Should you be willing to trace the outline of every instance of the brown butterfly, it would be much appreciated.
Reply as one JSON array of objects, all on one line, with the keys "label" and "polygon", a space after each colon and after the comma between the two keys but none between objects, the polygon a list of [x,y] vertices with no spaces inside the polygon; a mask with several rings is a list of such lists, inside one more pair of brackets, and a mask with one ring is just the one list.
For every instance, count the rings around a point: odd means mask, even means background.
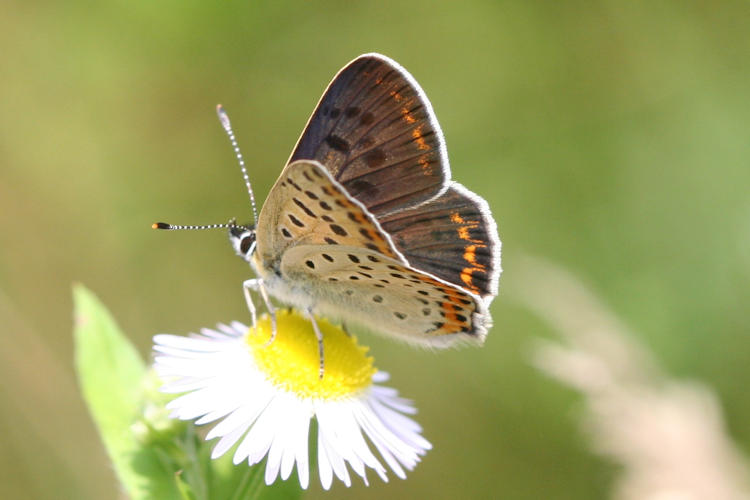
[{"label": "brown butterfly", "polygon": [[[440,127],[427,97],[412,76],[396,62],[379,54],[364,54],[346,65],[334,78],[322,96],[287,163],[265,201],[255,225],[230,225],[230,239],[237,253],[252,265],[257,277],[243,284],[252,314],[256,313],[248,290],[259,290],[270,312],[274,313],[269,294],[308,313],[319,339],[321,335],[312,314],[320,314],[351,322],[416,344],[444,347],[460,342],[482,343],[492,322],[487,307],[497,294],[501,246],[495,222],[485,200],[451,179],[446,147]],[[236,143],[227,116],[220,107],[219,115],[237,151]],[[248,189],[253,196],[241,161]],[[163,224],[162,229],[180,228]]]}]

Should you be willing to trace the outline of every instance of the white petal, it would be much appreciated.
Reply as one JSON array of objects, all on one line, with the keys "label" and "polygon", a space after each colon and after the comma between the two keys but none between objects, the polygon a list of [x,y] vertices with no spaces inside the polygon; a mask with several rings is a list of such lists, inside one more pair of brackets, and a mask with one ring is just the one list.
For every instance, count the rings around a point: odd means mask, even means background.
[{"label": "white petal", "polygon": [[421,427],[409,418],[384,406],[372,398],[369,402],[375,413],[386,427],[407,444],[413,447],[428,450],[433,446],[419,434]]},{"label": "white petal", "polygon": [[398,423],[386,420],[387,417],[392,417],[392,415],[385,415],[377,410],[377,403],[370,401],[368,403],[368,411],[363,411],[362,415],[371,424],[373,432],[389,449],[398,455],[405,455],[409,456],[414,453],[414,449],[422,447],[416,446],[408,429],[402,427],[398,427]]},{"label": "white petal", "polygon": [[280,434],[283,438],[283,444],[281,461],[280,476],[282,480],[288,479],[294,466],[295,458],[295,440],[298,439],[300,423],[297,415],[288,415],[285,424],[287,431]]},{"label": "white petal", "polygon": [[394,389],[380,386],[374,386],[370,388],[372,396],[379,400],[388,406],[402,413],[411,414],[416,414],[416,409],[411,400],[398,396],[398,392]]},{"label": "white petal", "polygon": [[215,352],[222,349],[222,344],[211,340],[198,337],[188,337],[163,334],[153,336],[157,351],[160,346],[170,347],[184,350],[186,356],[193,352]]},{"label": "white petal", "polygon": [[276,418],[275,414],[281,405],[274,405],[275,397],[267,406],[252,426],[236,450],[233,461],[236,464],[247,458],[249,466],[261,461],[269,450],[275,433],[275,422]]},{"label": "white petal", "polygon": [[237,402],[242,404],[230,414],[223,421],[218,424],[207,434],[206,439],[209,440],[215,437],[224,435],[234,430],[238,427],[244,426],[247,427],[255,421],[259,415],[266,407],[271,399],[271,394],[260,397],[254,400],[248,397],[245,401]]},{"label": "white petal", "polygon": [[206,328],[201,329],[201,334],[207,337],[219,340],[228,340],[237,337],[243,336],[248,330],[248,328],[240,323],[236,323],[242,328],[237,329],[223,324],[218,325],[218,331]]},{"label": "white petal", "polygon": [[237,321],[233,321],[230,325],[232,329],[240,334],[244,335],[249,329],[248,327],[240,322]]},{"label": "white petal", "polygon": [[399,478],[405,479],[405,473],[399,462],[394,458],[386,441],[383,437],[380,429],[377,429],[377,425],[371,424],[371,418],[372,414],[368,412],[363,412],[358,421],[373,444],[389,466]]},{"label": "white petal", "polygon": [[190,419],[197,418],[205,415],[208,409],[224,407],[228,397],[231,398],[230,394],[219,392],[214,388],[210,387],[199,390],[186,394],[175,399],[166,405],[167,409],[172,410],[175,417],[185,420]]},{"label": "white petal", "polygon": [[[336,466],[336,458],[340,458],[343,462],[349,462],[355,472],[362,469],[363,465],[349,444],[342,437],[342,421],[346,416],[338,414],[335,410],[337,403],[325,403],[318,406],[317,411],[317,418],[319,426],[319,432],[324,434],[327,451],[334,467],[334,471],[339,478],[342,479]],[[345,463],[342,468],[346,470]]]},{"label": "white petal", "polygon": [[319,432],[318,437],[318,465],[321,484],[324,490],[330,490],[333,475],[332,466],[327,454],[323,441],[322,433]]},{"label": "white petal", "polygon": [[365,472],[365,465],[370,467],[379,472],[384,470],[382,465],[372,453],[364,438],[351,410],[350,404],[347,404],[347,409],[339,408],[340,412],[338,424],[341,435],[341,440],[336,443],[342,448],[349,447],[353,455],[349,461],[355,471],[359,475],[366,481]]},{"label": "white petal", "polygon": [[265,472],[265,481],[268,486],[276,480],[281,464],[281,460],[283,453],[283,448],[284,432],[276,432],[274,434],[268,454]]},{"label": "white petal", "polygon": [[214,447],[211,453],[211,458],[214,459],[224,455],[242,436],[252,424],[249,421],[245,426],[238,427],[231,432],[224,435],[221,438]]},{"label": "white petal", "polygon": [[[286,409],[286,411],[277,412],[277,417],[274,423],[276,430],[268,455],[265,474],[266,484],[272,484],[281,469],[281,479],[285,479],[289,477],[293,463],[293,447],[289,444],[289,439],[295,437],[296,433],[294,427],[294,416],[299,415],[300,400],[296,396],[283,392],[279,392],[275,398],[274,403],[277,407]],[[287,462],[285,470],[282,470],[282,465]]]},{"label": "white petal", "polygon": [[309,482],[309,467],[308,448],[309,432],[310,418],[309,413],[299,415],[298,432],[294,454],[297,466],[298,476],[302,489],[307,489]]},{"label": "white petal", "polygon": [[319,434],[318,444],[319,448],[323,450],[335,474],[347,487],[351,487],[351,480],[343,458],[340,454],[334,451],[330,443],[327,430],[321,425],[319,419],[319,424],[318,428]]}]

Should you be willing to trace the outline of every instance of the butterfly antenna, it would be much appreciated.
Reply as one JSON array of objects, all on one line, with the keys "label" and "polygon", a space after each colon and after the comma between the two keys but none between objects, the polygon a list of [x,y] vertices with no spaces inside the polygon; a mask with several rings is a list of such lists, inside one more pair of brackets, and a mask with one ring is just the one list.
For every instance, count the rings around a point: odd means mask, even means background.
[{"label": "butterfly antenna", "polygon": [[229,223],[221,224],[197,225],[173,225],[168,223],[162,222],[157,222],[152,225],[152,229],[171,230],[201,230],[210,229],[233,228],[238,226],[233,220]]},{"label": "butterfly antenna", "polygon": [[253,224],[257,223],[257,212],[255,199],[243,157],[233,131],[228,115],[220,103],[216,108],[218,117],[222,126],[227,134],[233,148],[243,176],[250,199],[253,213]]}]

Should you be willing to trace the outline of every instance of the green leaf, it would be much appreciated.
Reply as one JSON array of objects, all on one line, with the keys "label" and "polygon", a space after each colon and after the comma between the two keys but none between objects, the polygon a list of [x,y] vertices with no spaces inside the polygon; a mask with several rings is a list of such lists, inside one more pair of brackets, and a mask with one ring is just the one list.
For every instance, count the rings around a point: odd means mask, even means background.
[{"label": "green leaf", "polygon": [[174,477],[176,485],[181,496],[182,500],[196,500],[196,498],[192,488],[183,478],[181,473],[177,473]]},{"label": "green leaf", "polygon": [[132,500],[147,499],[180,499],[173,477],[173,471],[168,470],[158,449],[140,443],[133,433],[133,425],[141,414],[143,406],[143,384],[146,366],[134,347],[123,334],[110,314],[94,294],[81,285],[76,285],[73,291],[75,308],[74,317],[75,365],[82,394],[100,434],[118,477]]},{"label": "green leaf", "polygon": [[186,500],[223,498],[264,500],[299,499],[302,491],[295,477],[267,486],[263,483],[264,463],[249,468],[246,464],[234,466],[231,461],[231,452],[216,461],[209,458],[212,445],[197,437],[193,426],[166,419],[163,409],[164,398],[153,390],[155,380],[137,351],[122,332],[102,303],[85,287],[78,285],[74,286],[75,319],[74,333],[75,347],[75,363],[82,394],[101,436],[118,477],[129,497],[134,500]]}]

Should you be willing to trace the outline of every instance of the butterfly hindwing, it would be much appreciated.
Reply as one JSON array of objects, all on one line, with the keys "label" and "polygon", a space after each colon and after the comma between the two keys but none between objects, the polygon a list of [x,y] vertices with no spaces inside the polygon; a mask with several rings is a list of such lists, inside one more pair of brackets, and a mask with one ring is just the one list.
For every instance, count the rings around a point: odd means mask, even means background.
[{"label": "butterfly hindwing", "polygon": [[286,252],[281,263],[281,274],[300,283],[309,284],[307,293],[312,295],[318,309],[325,314],[358,323],[377,331],[387,332],[410,342],[444,347],[460,341],[480,343],[484,340],[490,320],[481,299],[439,279],[416,270],[407,265],[368,249],[342,246],[298,245]]},{"label": "butterfly hindwing", "polygon": [[405,210],[379,219],[382,228],[389,234],[396,247],[413,267],[423,270],[480,296],[492,298],[497,294],[497,285],[500,272],[500,245],[496,225],[485,200],[457,183],[452,183],[448,190],[440,196],[415,208]]},{"label": "butterfly hindwing", "polygon": [[445,189],[450,178],[449,165],[443,136],[430,104],[417,82],[398,63],[378,54],[366,54],[355,59],[335,76],[312,115],[289,160],[312,159],[319,161],[346,190],[349,194],[361,202],[368,211],[376,217],[420,204],[439,194]]},{"label": "butterfly hindwing", "polygon": [[301,160],[289,164],[282,172],[262,208],[257,225],[257,249],[263,268],[276,270],[283,255],[292,247],[302,245],[341,245],[369,249],[397,261],[405,261],[373,216],[368,213],[358,201],[348,195],[319,162]]}]

